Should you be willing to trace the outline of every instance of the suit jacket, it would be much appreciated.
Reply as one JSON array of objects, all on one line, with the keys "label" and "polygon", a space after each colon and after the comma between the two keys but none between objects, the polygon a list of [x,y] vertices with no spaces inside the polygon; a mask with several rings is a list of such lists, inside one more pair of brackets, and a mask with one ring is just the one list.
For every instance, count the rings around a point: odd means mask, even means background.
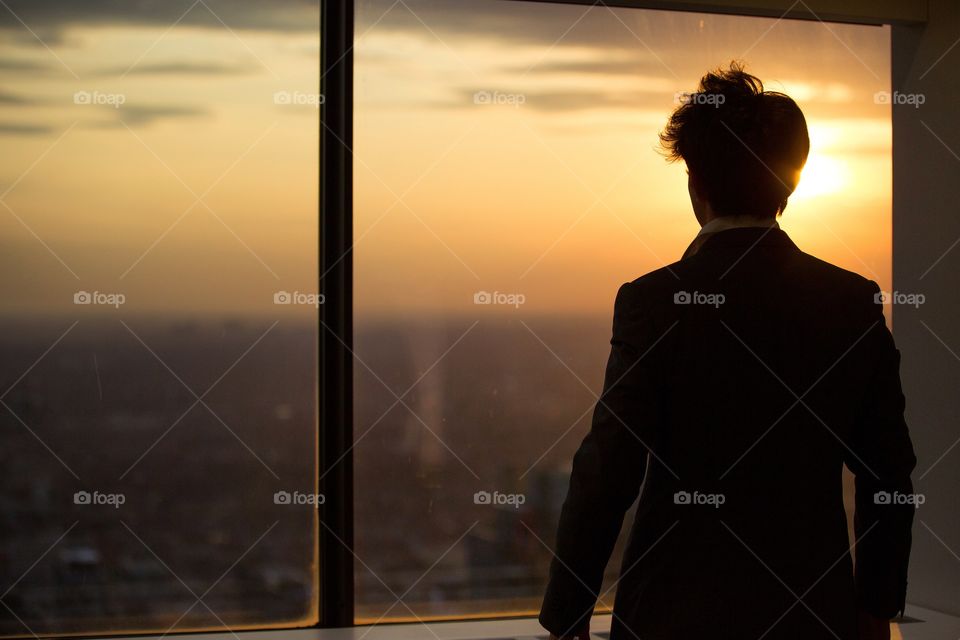
[{"label": "suit jacket", "polygon": [[[856,639],[856,606],[888,619],[904,608],[913,511],[910,475],[916,462],[903,414],[904,401],[899,378],[899,353],[885,324],[876,283],[804,253],[778,228],[737,228],[707,236],[694,254],[622,286],[616,298],[611,349],[603,390],[590,429],[575,456],[540,619],[545,628],[562,637],[586,624],[600,595],[603,574],[627,510],[640,497],[622,564],[613,607],[611,639]],[[841,480],[844,463],[856,474],[855,567],[849,549]]]}]

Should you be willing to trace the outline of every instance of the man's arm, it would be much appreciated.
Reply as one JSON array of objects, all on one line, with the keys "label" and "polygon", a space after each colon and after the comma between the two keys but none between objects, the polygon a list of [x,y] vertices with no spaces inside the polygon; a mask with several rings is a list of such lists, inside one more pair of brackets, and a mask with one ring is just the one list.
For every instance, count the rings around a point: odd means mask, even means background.
[{"label": "man's arm", "polygon": [[600,590],[604,571],[621,528],[624,515],[636,498],[644,475],[658,396],[655,389],[654,348],[661,336],[652,336],[648,320],[643,318],[634,285],[626,284],[618,292],[614,313],[612,347],[606,370],[603,393],[595,408],[591,429],[575,455],[567,498],[562,508],[556,546],[556,556],[551,565],[549,582],[539,619],[546,629],[557,636],[566,637],[582,631],[588,624]]},{"label": "man's arm", "polygon": [[[872,368],[868,384],[861,402],[846,463],[856,476],[855,520],[856,546],[856,578],[858,607],[872,616],[885,620],[893,618],[904,610],[911,537],[911,530],[915,507],[910,474],[917,464],[904,416],[905,402],[899,376],[900,355],[884,322],[881,305],[875,303],[873,314],[874,324],[863,340]],[[880,292],[874,283],[874,293]]]}]

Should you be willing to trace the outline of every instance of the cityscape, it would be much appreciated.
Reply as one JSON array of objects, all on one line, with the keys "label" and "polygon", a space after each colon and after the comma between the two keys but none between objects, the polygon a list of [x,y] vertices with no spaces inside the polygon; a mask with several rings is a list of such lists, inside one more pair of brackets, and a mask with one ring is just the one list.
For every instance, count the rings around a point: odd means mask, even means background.
[{"label": "cityscape", "polygon": [[[315,614],[317,558],[312,504],[288,495],[311,495],[315,473],[316,385],[316,329],[304,323],[254,321],[171,323],[83,319],[30,368],[71,324],[48,322],[10,323],[0,338],[5,395],[1,447],[3,481],[0,581],[12,586],[0,615],[1,634],[104,632],[307,624]],[[565,491],[570,457],[588,427],[593,391],[600,390],[609,321],[603,318],[490,318],[358,323],[356,334],[355,488],[357,619],[365,621],[535,612],[545,584],[553,535]],[[617,563],[608,566],[608,583],[616,577]]]}]

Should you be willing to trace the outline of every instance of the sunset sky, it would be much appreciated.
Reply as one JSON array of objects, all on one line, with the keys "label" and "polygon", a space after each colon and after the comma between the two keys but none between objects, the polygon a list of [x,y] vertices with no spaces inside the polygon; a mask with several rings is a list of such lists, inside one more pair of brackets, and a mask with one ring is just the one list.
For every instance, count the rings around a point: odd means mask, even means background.
[{"label": "sunset sky", "polygon": [[[890,110],[874,102],[874,93],[889,90],[889,31],[882,28],[694,14],[491,2],[471,20],[461,11],[440,11],[438,3],[425,4],[415,17],[401,8],[380,17],[388,2],[369,3],[358,19],[358,34],[370,29],[357,45],[356,206],[358,305],[384,311],[471,310],[471,290],[522,292],[528,311],[607,312],[620,283],[677,259],[699,228],[689,206],[684,166],[667,164],[654,148],[678,91],[693,91],[703,71],[738,58],[773,89],[794,95],[808,117],[812,146],[810,162],[780,224],[803,249],[875,279],[886,289],[890,278]],[[476,92],[501,96],[498,104],[475,103]]]},{"label": "sunset sky", "polygon": [[[105,1],[63,7],[48,3],[9,3],[30,32],[6,11],[0,43],[0,201],[0,233],[4,311],[10,315],[103,313],[101,309],[72,306],[72,294],[78,290],[125,293],[124,312],[187,317],[233,316],[298,311],[271,304],[274,291],[316,291],[317,272],[318,109],[309,102],[318,93],[319,47],[317,3],[279,2],[269,16],[245,2],[165,3],[145,9],[126,4],[127,16]],[[76,93],[101,96],[102,104],[75,102]]]},{"label": "sunset sky", "polygon": [[[355,219],[357,320],[392,315],[477,314],[472,295],[480,290],[524,293],[525,312],[608,313],[618,284],[677,259],[698,228],[687,201],[684,167],[666,163],[654,147],[678,91],[692,91],[704,70],[739,58],[771,88],[792,94],[808,117],[812,145],[810,162],[780,224],[803,249],[890,286],[891,209],[890,106],[875,102],[875,93],[890,90],[888,28],[724,16],[490,1],[462,3],[360,1],[356,45]],[[13,3],[0,21],[0,225],[4,310],[11,315],[78,313],[71,301],[76,290],[124,292],[127,312],[200,317],[275,314],[274,291],[315,291],[317,218],[318,60],[317,4],[290,0],[265,7],[252,2],[177,3],[119,14],[111,3]],[[84,92],[105,104],[77,103],[76,92]]]}]

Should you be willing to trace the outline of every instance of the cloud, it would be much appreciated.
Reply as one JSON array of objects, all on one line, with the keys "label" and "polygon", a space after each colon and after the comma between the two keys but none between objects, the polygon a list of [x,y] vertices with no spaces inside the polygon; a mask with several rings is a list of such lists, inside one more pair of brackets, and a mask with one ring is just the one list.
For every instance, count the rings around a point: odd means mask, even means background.
[{"label": "cloud", "polygon": [[0,27],[28,33],[23,24],[27,25],[49,44],[58,43],[65,29],[72,26],[107,25],[170,26],[174,24],[222,29],[226,25],[232,29],[291,32],[296,31],[319,31],[319,0],[274,0],[268,3],[257,0],[146,0],[135,2],[125,0],[6,0],[8,10],[0,11]]},{"label": "cloud", "polygon": [[[635,48],[641,46],[633,32],[640,33],[649,17],[638,12],[617,10],[616,16],[605,6],[585,6],[528,2],[469,2],[454,0],[437,4],[429,0],[405,0],[404,4],[390,0],[370,0],[358,4],[357,26],[377,24],[378,31],[421,34],[432,39],[438,34],[443,39],[464,37],[538,46],[574,46]],[[20,44],[41,45],[24,27],[21,20],[47,44],[54,45],[62,41],[66,30],[72,27],[102,25],[126,25],[167,27],[172,25],[222,29],[286,32],[320,32],[320,0],[143,0],[5,0],[10,10],[0,11],[0,27],[21,34]]]},{"label": "cloud", "polygon": [[120,118],[129,125],[142,125],[151,124],[162,119],[171,119],[190,118],[207,115],[211,113],[205,109],[194,107],[160,106],[125,106],[118,110]]},{"label": "cloud", "polygon": [[664,97],[646,92],[630,92],[602,93],[586,91],[543,91],[528,94],[528,104],[535,109],[543,111],[576,111],[594,109],[637,109],[665,103]]},{"label": "cloud", "polygon": [[543,62],[529,67],[521,65],[504,67],[503,71],[510,73],[517,73],[534,76],[544,74],[555,75],[568,74],[587,74],[635,76],[639,78],[662,75],[665,70],[662,65],[651,57],[639,55],[633,57],[620,59],[604,58],[581,60]]},{"label": "cloud", "polygon": [[158,75],[176,75],[185,76],[195,75],[199,76],[212,75],[238,75],[254,72],[258,70],[246,65],[235,65],[212,62],[205,63],[199,62],[167,62],[169,63],[140,64],[130,68],[117,68],[103,69],[96,72],[96,76],[137,75],[145,76]]},{"label": "cloud", "polygon": [[53,65],[48,63],[28,60],[16,59],[0,59],[0,72],[19,72],[42,73],[47,73],[54,69]]},{"label": "cloud", "polygon": [[44,125],[24,123],[0,122],[0,135],[11,135],[26,136],[45,135],[53,132],[54,128],[50,126]]},{"label": "cloud", "polygon": [[498,101],[495,96],[485,103],[478,103],[476,97],[479,93],[493,96],[494,92],[486,90],[461,89],[454,100],[438,102],[434,105],[445,108],[498,108],[494,105],[498,102],[511,105],[518,101],[521,108],[554,113],[573,112],[602,109],[626,110],[649,109],[660,109],[666,116],[672,106],[672,95],[642,91],[627,91],[557,90],[553,91],[543,90],[519,92],[515,93],[509,91],[495,92],[503,95],[503,101]]},{"label": "cloud", "polygon": [[7,92],[0,89],[0,105],[15,106],[25,106],[35,104],[35,100],[16,94]]},{"label": "cloud", "polygon": [[515,44],[585,46],[633,46],[639,44],[627,27],[623,26],[605,6],[588,7],[565,4],[544,4],[533,2],[447,2],[440,4],[411,0],[406,0],[406,6],[394,7],[386,13],[393,3],[387,0],[373,0],[358,12],[357,25],[372,24],[386,14],[378,24],[379,30],[421,33],[432,38],[431,30],[445,40],[448,36],[465,36],[505,41]]},{"label": "cloud", "polygon": [[98,128],[122,128],[125,126],[145,126],[154,124],[158,121],[172,119],[187,119],[212,115],[210,111],[197,107],[185,107],[161,105],[129,105],[125,104],[118,108],[107,105],[103,106],[101,112],[115,113],[117,117],[113,120],[101,121],[94,125]]}]

